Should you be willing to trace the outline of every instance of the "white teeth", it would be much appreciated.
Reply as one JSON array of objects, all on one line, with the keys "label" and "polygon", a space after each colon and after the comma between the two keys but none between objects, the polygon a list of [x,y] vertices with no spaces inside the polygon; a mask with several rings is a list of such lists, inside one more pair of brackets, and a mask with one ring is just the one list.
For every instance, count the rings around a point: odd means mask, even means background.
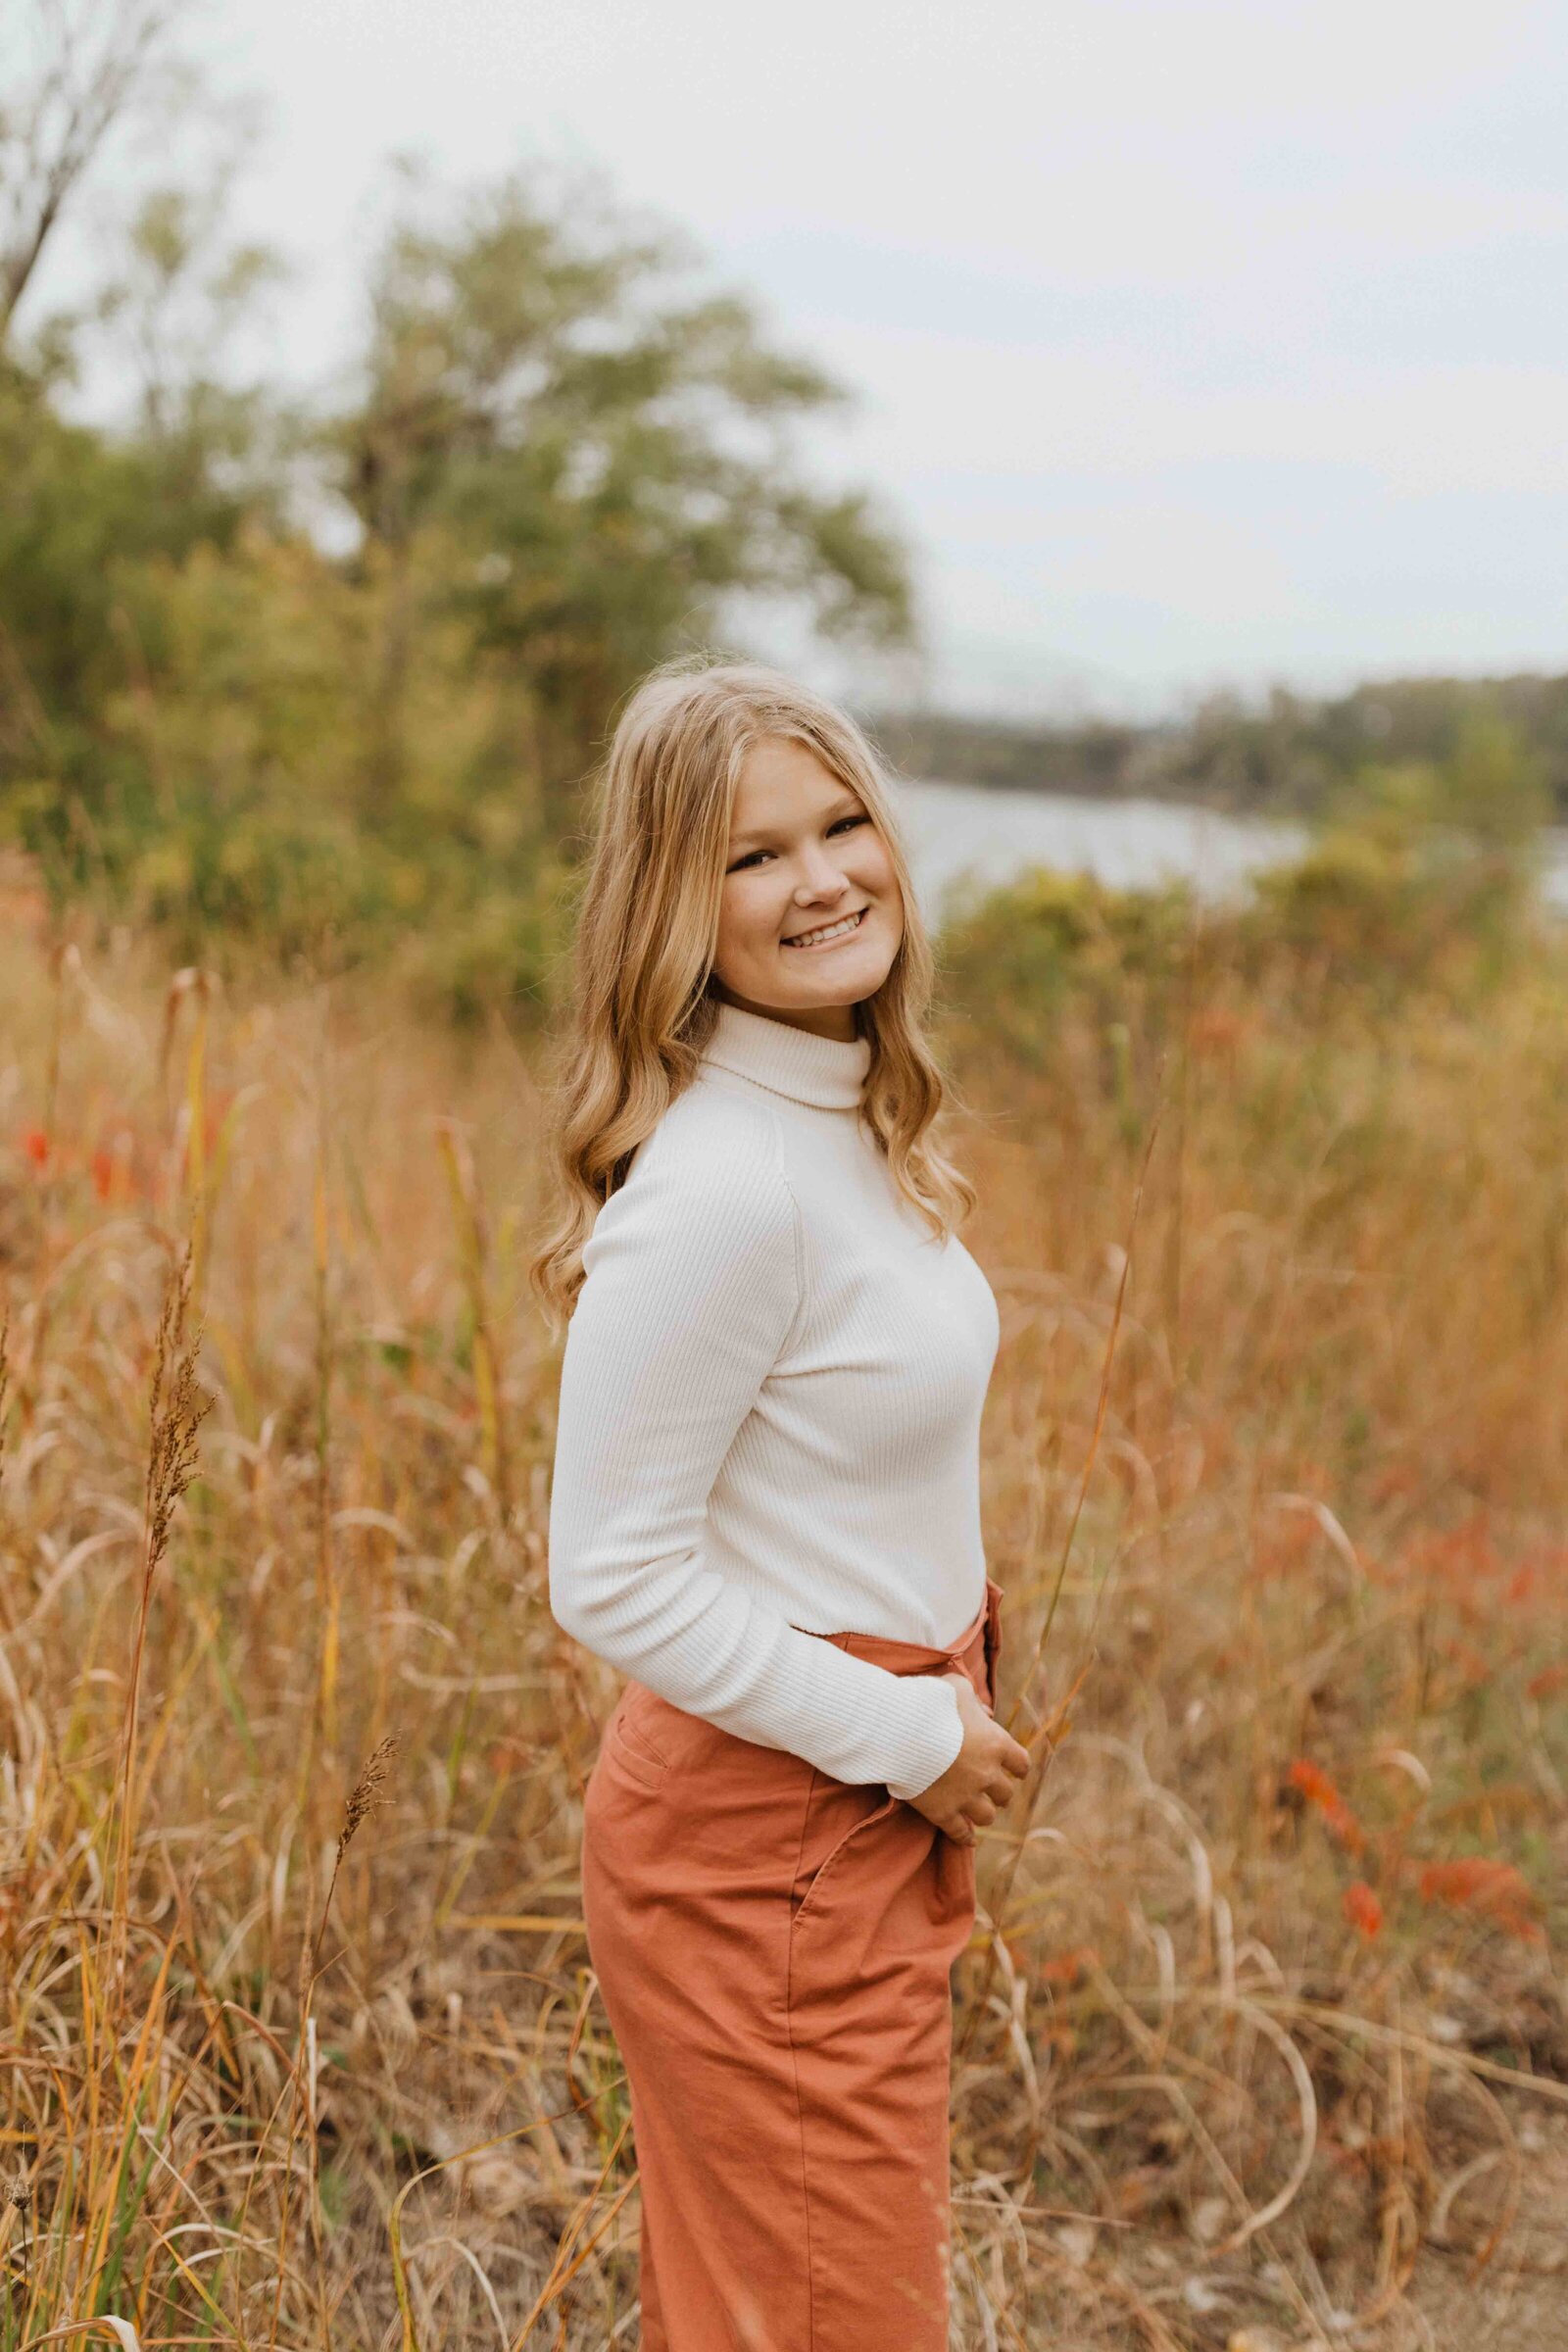
[{"label": "white teeth", "polygon": [[824,944],[848,933],[858,927],[864,908],[833,925],[784,941],[784,945],[808,948],[818,944]]}]

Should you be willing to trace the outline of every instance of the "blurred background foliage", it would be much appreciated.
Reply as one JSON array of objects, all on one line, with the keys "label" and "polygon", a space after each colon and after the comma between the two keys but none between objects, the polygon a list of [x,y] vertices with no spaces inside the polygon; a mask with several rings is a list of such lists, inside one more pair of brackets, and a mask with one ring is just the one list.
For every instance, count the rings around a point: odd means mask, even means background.
[{"label": "blurred background foliage", "polygon": [[[339,383],[309,401],[285,390],[275,360],[282,263],[229,227],[236,142],[204,171],[147,179],[104,242],[98,282],[73,309],[49,304],[48,265],[99,148],[131,121],[174,135],[202,107],[169,0],[124,0],[99,15],[100,44],[50,49],[47,25],[0,109],[0,834],[36,858],[51,896],[85,918],[159,927],[175,956],[224,970],[255,956],[319,972],[382,962],[433,1004],[463,1017],[499,996],[526,1015],[549,1011],[582,835],[581,788],[620,698],[654,661],[695,644],[745,645],[748,610],[787,607],[835,644],[907,650],[919,640],[909,550],[867,494],[814,487],[795,456],[790,429],[852,397],[805,357],[773,347],[745,298],[706,284],[699,251],[622,209],[588,172],[557,183],[527,172],[459,194],[399,164],[365,282],[357,348]],[[912,774],[1111,795],[1148,791],[1311,816],[1318,835],[1304,861],[1268,877],[1238,932],[1395,983],[1452,961],[1456,931],[1480,940],[1479,972],[1508,953],[1544,819],[1568,804],[1568,680],[1397,682],[1316,705],[1281,689],[1260,712],[1221,696],[1179,724],[1005,728],[935,713],[864,712],[892,760]],[[1045,877],[958,926],[956,956],[1000,955],[1039,1017],[1072,970],[1093,987],[1108,956],[1146,959],[1191,913]],[[132,391],[112,423],[83,420],[80,382],[108,365]]]},{"label": "blurred background foliage", "polygon": [[[1002,886],[971,883],[950,898],[942,944],[949,996],[974,1037],[1041,1072],[1058,1063],[1057,1035],[1064,1013],[1092,1015],[1105,1044],[1106,1079],[1119,1092],[1135,1053],[1153,1078],[1161,1056],[1187,1039],[1192,1006],[1224,971],[1259,1006],[1283,999],[1288,1028],[1327,1033],[1347,1010],[1358,1025],[1382,1011],[1404,1018],[1416,998],[1442,1010],[1483,1006],[1490,992],[1560,960],[1547,953],[1539,893],[1543,825],[1550,806],[1542,763],[1503,721],[1473,712],[1446,760],[1359,763],[1324,797],[1309,845],[1301,857],[1260,872],[1250,900],[1215,910],[1182,878],[1152,890],[1118,889],[1088,876],[1036,868]],[[1138,1116],[1152,1107],[1152,1083]]]},{"label": "blurred background foliage", "polygon": [[[580,784],[616,702],[653,661],[721,633],[750,596],[788,600],[838,641],[906,643],[913,624],[906,554],[866,495],[816,489],[794,461],[789,425],[850,397],[808,360],[771,346],[746,299],[698,288],[701,257],[674,233],[645,230],[586,172],[556,188],[523,174],[458,196],[400,167],[365,291],[359,348],[342,386],[308,405],[235,363],[282,276],[278,259],[225,231],[230,164],[198,184],[145,188],[88,303],[41,312],[33,293],[80,175],[59,109],[61,73],[78,75],[75,112],[109,136],[119,113],[192,102],[150,76],[174,34],[169,10],[127,6],[104,53],[49,56],[0,114],[0,183],[10,223],[0,371],[0,823],[40,864],[56,897],[169,929],[173,952],[222,963],[255,948],[320,968],[385,956],[463,1010],[485,986],[526,996],[544,990],[562,869],[571,858]],[[110,355],[139,390],[113,426],[73,416],[72,391]]]}]

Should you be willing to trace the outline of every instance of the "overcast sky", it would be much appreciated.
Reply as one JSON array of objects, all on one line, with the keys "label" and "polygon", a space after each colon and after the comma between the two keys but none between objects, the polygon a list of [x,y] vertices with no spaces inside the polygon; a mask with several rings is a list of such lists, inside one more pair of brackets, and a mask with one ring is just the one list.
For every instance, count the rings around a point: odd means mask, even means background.
[{"label": "overcast sky", "polygon": [[208,37],[224,85],[264,95],[269,125],[245,187],[244,218],[302,267],[282,311],[291,367],[308,375],[343,354],[369,196],[388,151],[421,149],[443,177],[476,179],[528,157],[592,159],[625,202],[684,226],[707,246],[718,278],[752,290],[775,338],[809,352],[864,394],[858,416],[812,441],[811,462],[824,475],[874,482],[914,543],[938,700],[993,711],[1174,707],[1213,684],[1336,686],[1372,673],[1568,667],[1568,11],[1524,0],[1240,0],[1225,6],[1179,0],[795,0],[787,9],[689,0],[213,0]]}]

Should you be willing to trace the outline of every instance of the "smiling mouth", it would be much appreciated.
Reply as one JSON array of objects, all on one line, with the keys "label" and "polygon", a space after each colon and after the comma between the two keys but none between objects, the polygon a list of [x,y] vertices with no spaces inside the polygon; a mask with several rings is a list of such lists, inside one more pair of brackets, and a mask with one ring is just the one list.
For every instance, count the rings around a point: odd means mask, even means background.
[{"label": "smiling mouth", "polygon": [[861,927],[867,908],[863,907],[853,915],[783,940],[782,945],[803,950],[826,948],[852,936]]}]

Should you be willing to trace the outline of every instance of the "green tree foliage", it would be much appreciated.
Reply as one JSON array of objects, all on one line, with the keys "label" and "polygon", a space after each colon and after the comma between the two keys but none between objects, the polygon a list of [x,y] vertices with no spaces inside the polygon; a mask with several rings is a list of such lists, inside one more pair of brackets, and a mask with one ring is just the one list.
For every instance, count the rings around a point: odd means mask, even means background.
[{"label": "green tree foliage", "polygon": [[[89,315],[50,321],[0,363],[0,824],[39,855],[55,887],[168,926],[180,952],[229,960],[255,941],[321,967],[368,953],[397,959],[460,1006],[493,989],[549,992],[579,786],[620,696],[652,661],[730,628],[750,596],[797,599],[824,631],[891,644],[910,634],[904,553],[861,496],[817,492],[792,460],[790,427],[849,398],[809,363],[774,350],[738,297],[691,289],[700,260],[671,236],[645,234],[580,181],[555,200],[515,178],[454,206],[412,187],[374,261],[355,397],[313,414],[238,374],[225,357],[277,274],[270,255],[227,238],[222,189],[154,188],[126,221],[120,263]],[[140,389],[116,430],[71,421],[68,397],[79,354],[110,337]],[[336,505],[353,518],[333,553],[312,520]]]},{"label": "green tree foliage", "polygon": [[[774,347],[750,302],[708,284],[702,256],[680,236],[620,210],[597,175],[521,172],[457,197],[407,170],[367,275],[360,350],[337,398],[310,404],[243,364],[279,274],[274,256],[230,234],[228,197],[240,141],[223,136],[205,181],[189,172],[129,196],[97,298],[70,315],[40,311],[59,229],[105,146],[134,122],[186,132],[220,118],[180,63],[174,38],[185,0],[16,0],[30,38],[0,50],[0,829],[35,852],[56,890],[166,927],[178,954],[225,962],[255,947],[325,967],[373,953],[464,1009],[495,990],[549,997],[577,836],[578,790],[621,697],[650,663],[691,644],[743,644],[754,612],[785,600],[835,642],[906,646],[914,636],[906,551],[863,492],[818,488],[799,462],[798,435],[846,407],[849,393],[806,357]],[[916,772],[1054,789],[1160,793],[1322,814],[1308,857],[1270,878],[1230,935],[1239,959],[1275,955],[1329,979],[1371,967],[1393,987],[1514,951],[1542,816],[1568,804],[1568,679],[1398,680],[1317,703],[1277,689],[1259,710],[1217,696],[1180,725],[1011,729],[933,716],[872,720],[893,759]],[[1114,894],[1047,874],[967,911],[951,932],[1017,1050],[1044,1051],[1064,993],[1094,990],[1106,1039],[1127,1039],[1126,989],[1165,1001],[1195,919],[1184,894]],[[84,366],[109,354],[131,394],[112,430],[73,408]]]},{"label": "green tree foliage", "polygon": [[861,493],[817,493],[797,474],[784,427],[845,403],[846,392],[807,360],[768,347],[751,306],[735,295],[687,291],[696,255],[674,235],[638,233],[583,175],[553,199],[516,175],[441,220],[416,203],[396,222],[373,270],[363,396],[330,428],[335,481],[363,524],[368,562],[380,555],[400,579],[416,546],[438,534],[451,562],[425,569],[427,600],[393,596],[383,664],[384,738],[372,782],[395,789],[404,766],[396,734],[410,643],[435,608],[466,620],[475,646],[532,689],[539,772],[551,831],[569,817],[569,797],[613,705],[649,665],[681,643],[710,641],[748,593],[803,599],[822,631],[887,644],[907,640],[911,616],[905,556]]},{"label": "green tree foliage", "polygon": [[1253,927],[1275,942],[1314,955],[1325,970],[1378,974],[1386,990],[1458,971],[1468,983],[1495,978],[1528,946],[1544,826],[1552,808],[1544,762],[1507,724],[1481,710],[1463,718],[1446,759],[1364,763],[1330,791],[1313,844],[1302,858],[1260,876]]}]

